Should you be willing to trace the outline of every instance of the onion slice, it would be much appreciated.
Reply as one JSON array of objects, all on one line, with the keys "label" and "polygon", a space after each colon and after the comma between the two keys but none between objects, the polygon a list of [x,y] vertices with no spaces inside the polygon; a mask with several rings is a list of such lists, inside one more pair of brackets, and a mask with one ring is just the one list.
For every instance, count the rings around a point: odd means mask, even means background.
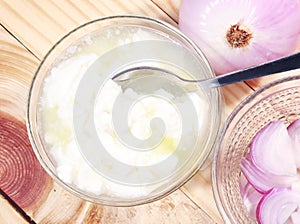
[{"label": "onion slice", "polygon": [[263,172],[269,173],[277,175],[297,175],[297,168],[294,155],[294,151],[292,142],[285,125],[283,121],[272,121],[260,131],[256,135],[253,140],[250,146],[250,155],[252,159],[253,164],[259,169]]},{"label": "onion slice", "polygon": [[267,193],[261,200],[258,205],[257,210],[257,219],[260,224],[269,224],[284,223],[288,222],[293,223],[291,219],[298,220],[299,216],[300,200],[300,192],[294,191],[287,189],[282,189],[274,188]]},{"label": "onion slice", "polygon": [[248,181],[244,176],[245,175],[241,175],[239,179],[239,183],[243,201],[246,208],[251,218],[255,219],[256,217],[256,212],[257,206],[263,195],[264,194],[259,193]]},{"label": "onion slice", "polygon": [[291,219],[292,223],[296,223],[296,224],[300,223],[300,212],[295,212],[291,214]]},{"label": "onion slice", "polygon": [[300,165],[300,119],[297,119],[288,126],[288,132],[292,142],[294,150],[294,157],[296,161],[296,165],[299,169]]},{"label": "onion slice", "polygon": [[263,171],[257,168],[252,161],[248,158],[242,158],[241,165],[241,169],[246,178],[249,182],[257,191],[261,193],[265,193],[271,189],[275,187],[278,188],[285,187],[289,187],[296,181],[300,178],[296,175],[278,175],[265,171]]}]

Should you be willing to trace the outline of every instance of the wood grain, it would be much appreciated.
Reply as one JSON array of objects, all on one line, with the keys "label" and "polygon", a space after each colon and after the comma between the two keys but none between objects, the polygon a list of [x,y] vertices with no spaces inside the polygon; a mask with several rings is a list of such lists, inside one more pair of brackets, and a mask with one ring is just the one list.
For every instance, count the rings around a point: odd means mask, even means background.
[{"label": "wood grain", "polygon": [[223,223],[223,221],[219,213],[215,203],[211,184],[211,166],[210,166],[203,170],[202,170],[195,175],[189,182],[182,187],[182,189],[189,197],[193,199],[197,205],[203,209],[216,223]]},{"label": "wood grain", "polygon": [[0,122],[1,129],[0,134],[0,188],[4,191],[22,208],[32,209],[36,204],[40,204],[44,198],[42,192],[47,188],[48,184],[51,180],[41,167],[34,154],[31,148],[27,134],[25,123],[25,116],[27,105],[27,96],[32,76],[36,66],[38,64],[36,59],[4,30],[1,27],[0,32]]},{"label": "wood grain", "polygon": [[27,97],[32,77],[39,63],[37,59],[35,58],[23,47],[2,28],[0,26],[0,90],[1,88],[0,95],[0,110],[9,114],[14,117],[18,120],[25,122],[25,117],[27,105]]},{"label": "wood grain", "polygon": [[1,112],[0,117],[0,187],[4,192],[22,208],[31,208],[40,203],[44,200],[43,193],[51,182],[50,178],[46,173],[37,160],[32,149],[28,138],[25,124],[17,120],[8,114]]},{"label": "wood grain", "polygon": [[[56,208],[56,215],[62,223],[70,220],[70,216],[73,217],[77,213],[78,209],[72,210],[72,206],[75,207],[83,202],[78,202],[79,199],[73,196],[66,196],[67,193],[59,187],[54,191],[59,192],[63,191],[63,193],[57,193],[55,198],[52,195],[53,187],[53,181],[42,168],[36,158],[30,145],[25,125],[25,116],[27,105],[27,97],[30,85],[34,72],[38,65],[37,59],[6,32],[1,27],[0,32],[0,93],[0,121],[1,125],[0,140],[0,185],[2,190],[6,192],[11,199],[32,218],[39,218],[41,213],[48,217],[53,217],[51,215]],[[64,209],[69,212],[59,213]]]},{"label": "wood grain", "polygon": [[12,207],[10,203],[0,194],[0,223],[3,224],[26,224],[31,223],[28,221],[16,211],[14,207]]},{"label": "wood grain", "polygon": [[168,16],[149,0],[132,0],[129,2],[125,2],[121,0],[108,1],[106,0],[95,0],[91,1],[81,0],[55,0],[51,1],[47,0],[32,0],[28,1],[14,0],[1,0],[0,3],[1,14],[0,21],[6,28],[30,50],[41,59],[55,42],[77,26],[89,21],[95,19],[105,16],[110,16],[114,15],[127,14],[143,15],[158,18],[173,23],[173,22]]},{"label": "wood grain", "polygon": [[[188,182],[180,189],[199,206],[206,213],[217,223],[224,223],[220,215],[216,206],[213,194],[212,188],[211,173],[212,169],[211,165],[212,161],[212,154],[208,159],[205,166]],[[221,88],[221,92],[223,96],[224,102],[224,116],[223,123],[225,120],[236,106],[240,103],[240,101],[247,97],[250,93],[254,92],[249,88],[245,88],[245,83],[239,83]]]},{"label": "wood grain", "polygon": [[216,222],[212,219],[187,198],[185,197],[181,191],[177,191],[172,194],[159,201],[144,205],[133,207],[128,208],[124,208],[104,207],[95,205],[91,205],[86,213],[88,214],[83,221],[83,223],[114,223],[121,224],[125,223],[138,224],[142,223],[145,224],[168,223],[176,224],[183,223],[193,223],[198,224],[203,223],[212,224]]},{"label": "wood grain", "polygon": [[152,2],[153,2],[166,13],[175,21],[178,21],[179,8],[182,1],[183,0],[162,0],[164,1],[158,0],[152,0]]},{"label": "wood grain", "polygon": [[88,206],[87,202],[86,202],[71,194],[54,182],[50,191],[46,192],[47,197],[43,204],[38,205],[34,211],[28,211],[32,218],[38,223],[48,223],[46,224],[54,223],[52,224],[59,223],[81,223],[79,220],[86,216],[86,206]]}]

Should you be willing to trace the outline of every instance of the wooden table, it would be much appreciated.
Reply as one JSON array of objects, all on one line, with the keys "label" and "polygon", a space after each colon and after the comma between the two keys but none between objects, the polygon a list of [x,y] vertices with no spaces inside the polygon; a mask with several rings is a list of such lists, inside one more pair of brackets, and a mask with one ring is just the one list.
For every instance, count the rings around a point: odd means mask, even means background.
[{"label": "wooden table", "polygon": [[[25,123],[25,115],[28,90],[34,73],[40,61],[53,44],[69,31],[77,26],[90,20],[109,15],[126,14],[146,15],[166,21],[176,26],[178,19],[178,11],[181,0],[132,0],[128,1],[116,0],[0,0],[0,144],[0,224],[47,223],[147,223],[223,223],[215,204],[211,187],[211,165],[207,166],[204,170],[200,171],[186,184],[180,189],[161,200],[150,204],[127,208],[108,207],[94,204],[84,201],[68,193],[54,182],[43,170],[35,157],[28,140]],[[225,111],[226,117],[240,101],[260,86],[270,81],[287,74],[283,74],[228,86],[222,89],[225,101]]]}]

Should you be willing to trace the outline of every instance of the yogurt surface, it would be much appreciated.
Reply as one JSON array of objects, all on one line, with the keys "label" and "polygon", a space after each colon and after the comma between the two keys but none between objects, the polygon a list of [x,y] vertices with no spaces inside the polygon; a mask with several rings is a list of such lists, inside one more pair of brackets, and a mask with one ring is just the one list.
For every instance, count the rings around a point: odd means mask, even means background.
[{"label": "yogurt surface", "polygon": [[[205,118],[209,112],[207,102],[196,92],[187,93],[188,97],[194,105],[198,124],[190,126],[183,134],[182,127],[183,119],[178,110],[178,106],[184,107],[186,97],[169,96],[165,89],[158,89],[157,93],[143,97],[139,97],[139,93],[129,88],[125,90],[114,81],[107,79],[99,91],[94,104],[93,119],[98,137],[105,149],[115,160],[133,167],[132,171],[127,175],[147,175],[152,176],[175,172],[179,168],[184,165],[183,155],[187,153],[190,149],[186,147],[177,148],[179,143],[184,137],[187,146],[196,133],[200,137],[195,144],[201,145],[201,133],[205,132],[208,122]],[[69,48],[61,60],[54,65],[46,79],[40,101],[40,110],[44,140],[55,165],[57,174],[64,182],[72,185],[86,192],[98,195],[116,196],[122,198],[131,198],[145,196],[161,186],[167,181],[149,185],[142,182],[138,185],[134,186],[111,180],[100,173],[83,155],[74,132],[74,118],[73,114],[74,106],[79,103],[75,96],[79,83],[88,70],[99,57],[115,47],[128,43],[144,40],[159,40],[168,38],[142,28],[113,28],[96,35],[85,36],[82,40],[82,44]],[[149,150],[137,150],[120,139],[118,135],[125,135],[129,133],[139,139],[146,140],[157,131],[155,125],[151,125],[151,119],[159,117],[165,124],[165,132],[162,140]],[[123,130],[124,133],[117,133],[113,121],[113,110],[115,99],[121,95],[126,100],[134,102],[128,113],[128,128]],[[171,161],[167,167],[159,173],[149,170],[145,173],[141,173],[139,168],[149,166],[167,160]],[[109,168],[113,173],[115,163],[110,163]],[[163,98],[156,95],[164,95],[169,97]]]}]

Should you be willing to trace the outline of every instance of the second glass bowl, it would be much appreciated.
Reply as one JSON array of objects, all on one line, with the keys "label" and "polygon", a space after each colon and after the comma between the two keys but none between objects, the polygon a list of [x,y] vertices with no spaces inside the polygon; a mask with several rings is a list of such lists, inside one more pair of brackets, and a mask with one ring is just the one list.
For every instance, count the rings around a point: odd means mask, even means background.
[{"label": "second glass bowl", "polygon": [[225,223],[243,223],[248,224],[257,222],[249,216],[242,198],[239,185],[239,180],[241,173],[240,164],[242,158],[248,153],[250,144],[255,134],[270,122],[280,120],[284,121],[287,125],[300,117],[300,75],[295,75],[271,83],[256,91],[244,100],[232,113],[229,117],[222,132],[214,153],[213,172],[213,185],[214,193],[217,205]]}]

